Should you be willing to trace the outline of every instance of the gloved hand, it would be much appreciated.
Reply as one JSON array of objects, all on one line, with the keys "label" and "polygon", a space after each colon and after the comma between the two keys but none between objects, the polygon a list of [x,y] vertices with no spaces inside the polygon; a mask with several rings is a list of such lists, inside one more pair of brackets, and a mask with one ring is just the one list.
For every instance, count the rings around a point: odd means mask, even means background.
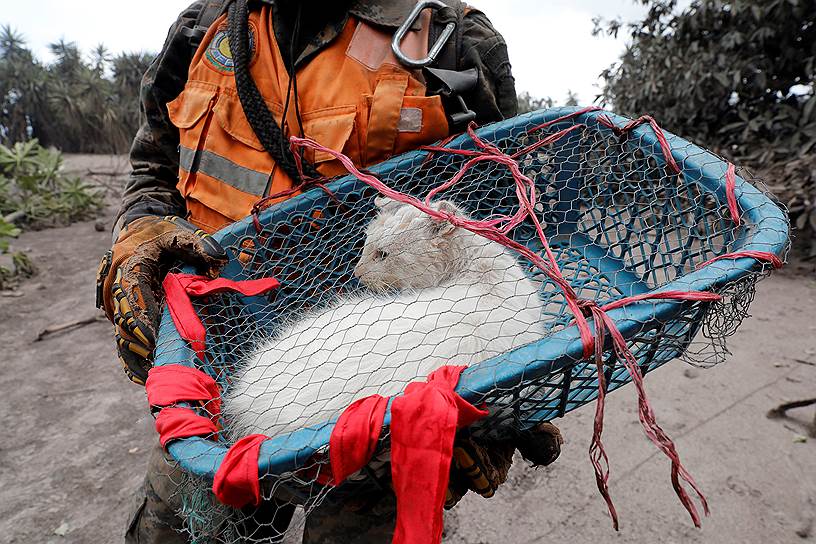
[{"label": "gloved hand", "polygon": [[162,281],[169,268],[180,261],[198,267],[201,272],[214,278],[226,262],[226,254],[222,247],[205,232],[179,217],[146,216],[135,220],[124,228],[112,248],[102,259],[97,276],[97,306],[104,309],[107,316],[114,325],[118,353],[125,372],[132,381],[143,385],[152,364],[152,354],[161,313]]},{"label": "gloved hand", "polygon": [[520,432],[514,441],[492,442],[481,443],[470,438],[457,438],[455,442],[449,484],[445,504],[445,509],[450,509],[458,503],[469,489],[486,498],[492,497],[499,486],[505,482],[511,465],[514,452],[517,448],[524,459],[532,462],[534,466],[548,465],[556,460],[559,455],[563,439],[557,427],[551,423],[545,421],[529,430]]}]

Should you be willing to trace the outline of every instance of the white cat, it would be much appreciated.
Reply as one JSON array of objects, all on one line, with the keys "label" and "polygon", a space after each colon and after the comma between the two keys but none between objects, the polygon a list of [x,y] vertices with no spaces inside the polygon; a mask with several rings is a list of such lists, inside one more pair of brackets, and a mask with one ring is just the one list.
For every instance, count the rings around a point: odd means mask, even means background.
[{"label": "white cat", "polygon": [[[341,298],[329,307],[305,316],[262,344],[238,367],[234,381],[225,397],[225,410],[232,432],[238,436],[255,433],[272,436],[336,418],[352,401],[377,393],[386,396],[400,393],[410,381],[420,380],[442,365],[470,365],[541,338],[544,334],[538,287],[526,275],[512,254],[500,245],[443,221],[437,221],[411,206],[377,198],[379,213],[367,228],[363,253],[354,273],[365,286],[380,293]],[[439,201],[434,208],[462,215],[462,211],[449,201]]]}]

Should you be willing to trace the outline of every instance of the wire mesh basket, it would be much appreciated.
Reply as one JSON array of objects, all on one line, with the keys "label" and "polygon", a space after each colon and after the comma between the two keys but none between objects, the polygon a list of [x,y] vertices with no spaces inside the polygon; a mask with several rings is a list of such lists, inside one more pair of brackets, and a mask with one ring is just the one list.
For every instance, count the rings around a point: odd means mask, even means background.
[{"label": "wire mesh basket", "polygon": [[[709,261],[724,254],[758,251],[783,257],[789,243],[786,213],[743,173],[734,179],[739,226],[729,207],[726,179],[729,166],[724,160],[678,137],[665,134],[680,173],[669,168],[657,134],[648,124],[623,133],[609,127],[626,125],[630,120],[599,111],[586,111],[536,130],[532,129],[577,112],[576,108],[558,108],[536,112],[478,129],[477,134],[507,155],[515,155],[522,172],[535,182],[539,200],[535,209],[563,274],[579,297],[604,304],[627,297],[659,291],[712,291],[724,296],[717,302],[670,300],[641,301],[608,311],[644,375],[675,358],[706,366],[720,362],[727,353],[724,342],[747,314],[757,280],[769,272],[770,264],[748,257]],[[261,336],[272,334],[293,318],[342,294],[361,290],[352,272],[361,254],[367,224],[376,213],[374,189],[348,175],[273,206],[213,235],[231,255],[222,277],[239,280],[275,277],[282,286],[261,297],[221,293],[193,301],[207,332],[206,357],[201,361],[164,311],[154,364],[194,366],[214,377],[223,392],[230,390],[232,371]],[[594,400],[599,393],[595,363],[585,357],[581,338],[560,288],[528,263],[520,263],[540,285],[546,334],[539,340],[468,367],[461,376],[456,392],[474,405],[485,403],[491,414],[468,432],[493,438],[558,417]],[[327,461],[328,443],[337,414],[327,414],[325,422],[267,439],[261,447],[258,470],[265,496],[308,506],[327,492],[314,475]],[[457,202],[473,219],[514,212],[519,201],[505,167],[487,160],[468,169],[461,181],[437,195]],[[467,156],[418,150],[396,157],[370,170],[389,187],[420,198],[461,170]],[[209,438],[193,437],[170,442],[168,452],[188,474],[211,482],[234,437],[225,431]],[[610,391],[625,385],[632,378],[608,346],[604,354],[606,383]],[[543,248],[529,219],[509,233],[514,240],[538,252]],[[337,491],[348,492],[376,484],[376,470],[365,470]],[[474,149],[474,142],[466,133],[445,144],[449,149]],[[576,124],[577,128],[545,147],[529,146]],[[380,446],[387,449],[387,432]]]}]

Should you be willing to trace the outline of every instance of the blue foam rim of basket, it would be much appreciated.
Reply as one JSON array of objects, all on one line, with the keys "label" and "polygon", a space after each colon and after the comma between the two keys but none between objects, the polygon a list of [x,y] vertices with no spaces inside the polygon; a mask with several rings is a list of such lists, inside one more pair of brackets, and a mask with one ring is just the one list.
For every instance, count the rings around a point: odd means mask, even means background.
[{"label": "blue foam rim of basket", "polygon": [[[468,401],[479,401],[490,389],[514,387],[519,381],[518,364],[524,366],[524,379],[531,379],[559,371],[583,359],[583,348],[576,325],[554,333],[543,340],[469,367],[462,375],[456,391]],[[788,224],[783,211],[764,194],[739,176],[735,184],[738,203],[748,224],[762,223],[764,229],[754,233],[750,243],[746,243],[744,228],[734,244],[740,250],[760,250],[782,255],[787,245]],[[333,425],[331,421],[315,427],[300,429],[287,435],[271,438],[262,443],[259,459],[259,475],[289,473],[303,466],[314,454],[328,446]],[[689,181],[700,183],[722,202],[726,201],[724,178],[727,164],[718,157],[671,133],[665,133],[677,161]],[[762,267],[751,257],[717,262],[685,275],[663,286],[658,291],[680,290],[711,290],[732,282]],[[228,448],[212,440],[195,437],[176,440],[168,444],[168,451],[184,470],[208,480],[212,480]],[[628,338],[646,329],[655,319],[668,320],[682,312],[684,301],[635,303],[609,312],[623,335]],[[186,341],[179,336],[165,307],[160,329],[162,344],[157,350],[157,365],[178,364],[195,367],[196,357]],[[623,126],[630,120],[598,109],[564,122],[574,124],[580,122],[606,130],[597,120],[598,115],[607,115],[617,126]],[[656,158],[664,164],[658,141],[650,127],[644,124],[633,131],[641,147],[651,147]],[[567,107],[539,111],[527,114],[527,122],[538,124],[553,120],[580,109]],[[374,174],[410,163],[423,151],[414,151],[371,168]],[[251,218],[246,218],[213,235],[221,242],[252,227]],[[309,204],[308,193],[282,203],[261,214],[280,213],[284,207],[300,207]],[[468,147],[468,135],[460,135],[446,146],[451,148]],[[333,190],[356,180],[351,176],[345,176],[328,185]],[[490,130],[500,136],[504,129],[501,123],[476,130]],[[161,359],[159,351],[174,356]],[[383,422],[386,426],[390,421],[390,411]]]}]

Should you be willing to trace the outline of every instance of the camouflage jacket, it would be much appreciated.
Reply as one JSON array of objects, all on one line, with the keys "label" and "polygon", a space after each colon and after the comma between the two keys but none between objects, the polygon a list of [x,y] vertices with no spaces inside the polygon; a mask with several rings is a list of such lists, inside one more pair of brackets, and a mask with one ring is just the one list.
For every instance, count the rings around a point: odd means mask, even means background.
[{"label": "camouflage jacket", "polygon": [[[177,189],[179,152],[179,132],[169,119],[166,104],[178,96],[184,87],[195,48],[188,36],[206,2],[199,0],[183,11],[170,30],[164,46],[143,77],[141,91],[141,124],[130,151],[132,171],[124,192],[121,206],[114,231],[114,239],[120,228],[137,218],[148,215],[171,215],[186,216],[185,202]],[[477,115],[477,122],[481,124],[517,115],[516,93],[505,41],[482,12],[472,9],[465,14],[461,31],[461,42],[456,69],[478,68],[479,82],[475,89],[463,95],[468,105]],[[345,24],[349,14],[372,24],[394,30],[402,23],[417,0],[354,0],[338,21],[330,23],[303,46],[294,65],[305,62],[334,39]],[[276,35],[280,36],[279,23],[274,21]]]}]

